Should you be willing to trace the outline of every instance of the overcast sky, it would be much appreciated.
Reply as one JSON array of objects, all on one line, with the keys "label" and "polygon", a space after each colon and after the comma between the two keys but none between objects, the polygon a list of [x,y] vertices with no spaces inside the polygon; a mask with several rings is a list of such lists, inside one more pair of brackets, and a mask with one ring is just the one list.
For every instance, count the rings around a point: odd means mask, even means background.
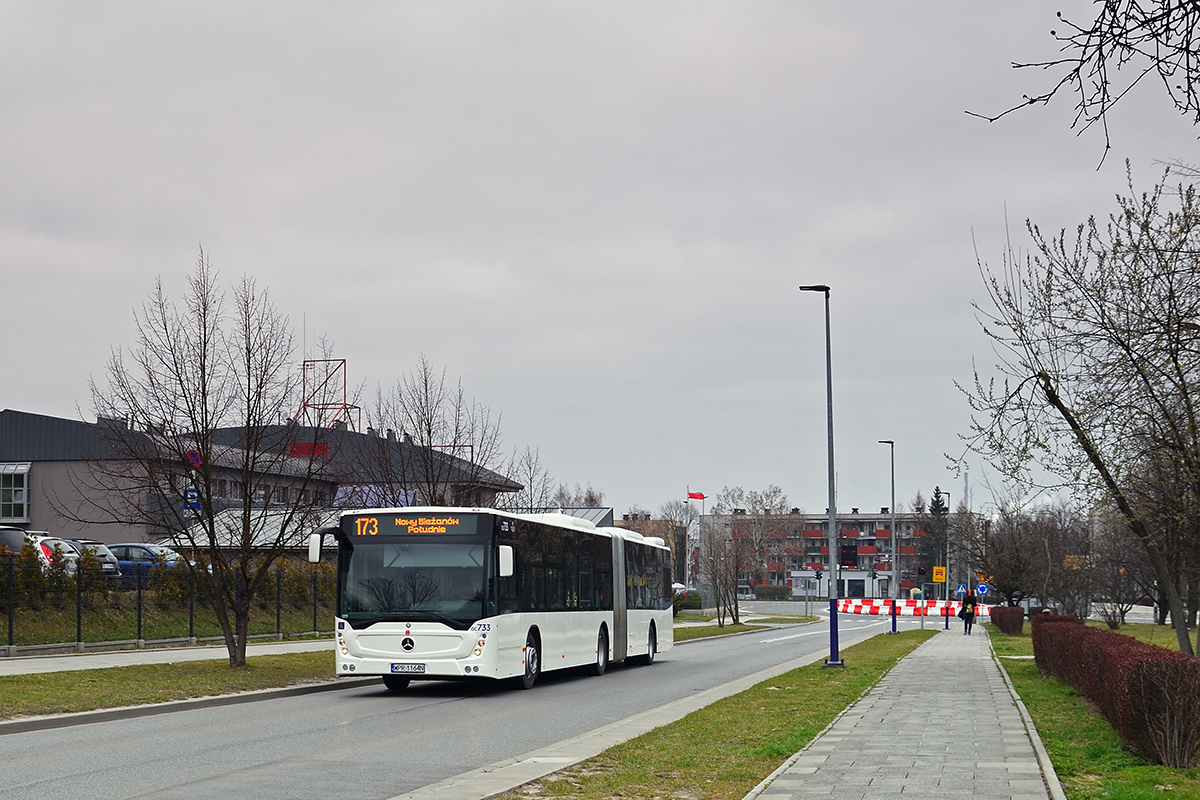
[{"label": "overcast sky", "polygon": [[[501,415],[508,449],[533,445],[556,480],[600,487],[617,512],[732,486],[782,486],[794,505],[820,514],[827,505],[823,303],[798,284],[830,284],[839,509],[889,506],[889,452],[877,439],[896,440],[896,494],[903,504],[941,484],[957,505],[963,482],[946,471],[945,453],[960,454],[969,411],[952,383],[993,362],[970,305],[984,297],[974,252],[998,267],[1007,232],[1022,247],[1024,218],[1054,230],[1111,211],[1129,159],[1139,192],[1160,176],[1157,160],[1194,159],[1197,131],[1174,113],[1155,86],[1130,98],[1111,118],[1113,151],[1098,171],[1104,138],[1070,131],[1071,97],[988,124],[964,112],[999,112],[1052,79],[1008,64],[1053,57],[1054,10],[1087,6],[1086,2],[800,2],[53,3],[0,2],[0,271],[4,286],[5,369],[0,374],[0,407],[93,420],[88,377],[101,379],[109,348],[134,342],[133,313],[158,277],[178,297],[201,244],[226,283],[249,273],[292,320],[299,342],[326,336],[358,385],[391,384],[423,355]],[[969,456],[973,508],[985,506],[984,465]]]}]

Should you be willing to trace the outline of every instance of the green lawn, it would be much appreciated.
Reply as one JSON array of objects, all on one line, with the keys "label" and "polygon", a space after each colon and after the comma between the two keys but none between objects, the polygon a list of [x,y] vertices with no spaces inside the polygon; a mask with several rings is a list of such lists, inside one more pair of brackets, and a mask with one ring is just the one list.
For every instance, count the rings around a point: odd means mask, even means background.
[{"label": "green lawn", "polygon": [[[1067,794],[1070,799],[1136,800],[1165,797],[1200,800],[1200,770],[1175,770],[1149,764],[1141,756],[1124,750],[1115,731],[1104,717],[1073,688],[1053,678],[1041,675],[1031,659],[1005,656],[1032,656],[1032,643],[1028,627],[1021,637],[1008,637],[990,623],[985,623],[995,651],[1031,716]],[[1138,638],[1149,637],[1157,644],[1165,644],[1161,625],[1124,626]]]},{"label": "green lawn", "polygon": [[331,651],[248,657],[246,668],[230,668],[227,661],[197,661],[0,677],[0,719],[38,715],[76,712],[228,694],[263,689],[321,682],[334,679],[334,659]]},{"label": "green lawn", "polygon": [[583,800],[685,798],[689,800],[739,799],[821,731],[839,712],[869,689],[892,665],[935,632],[908,631],[896,636],[878,636],[842,651],[847,668],[831,670],[815,664],[786,673],[613,748],[597,756],[502,796],[506,800],[553,797]]}]

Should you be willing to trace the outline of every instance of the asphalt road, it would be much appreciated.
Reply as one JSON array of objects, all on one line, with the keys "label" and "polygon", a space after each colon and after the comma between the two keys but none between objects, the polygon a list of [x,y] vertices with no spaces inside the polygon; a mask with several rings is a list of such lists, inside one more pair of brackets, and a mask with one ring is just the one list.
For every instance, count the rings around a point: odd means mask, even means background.
[{"label": "asphalt road", "polygon": [[[571,673],[547,673],[530,692],[499,686],[437,682],[415,683],[404,693],[392,694],[375,685],[318,694],[0,736],[0,795],[7,800],[70,798],[201,798],[224,797],[287,798],[386,798],[572,737],[625,717],[828,647],[826,624],[782,628],[676,646],[650,667],[614,667],[600,678]],[[885,630],[883,618],[841,616],[842,639]]]}]

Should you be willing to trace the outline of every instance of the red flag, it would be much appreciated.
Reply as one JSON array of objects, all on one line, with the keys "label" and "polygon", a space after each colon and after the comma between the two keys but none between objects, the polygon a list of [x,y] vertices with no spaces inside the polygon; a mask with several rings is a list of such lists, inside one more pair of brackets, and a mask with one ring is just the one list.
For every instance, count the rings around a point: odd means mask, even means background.
[{"label": "red flag", "polygon": [[707,497],[702,493],[698,492],[694,492],[688,491],[688,500],[696,499],[703,500]]}]

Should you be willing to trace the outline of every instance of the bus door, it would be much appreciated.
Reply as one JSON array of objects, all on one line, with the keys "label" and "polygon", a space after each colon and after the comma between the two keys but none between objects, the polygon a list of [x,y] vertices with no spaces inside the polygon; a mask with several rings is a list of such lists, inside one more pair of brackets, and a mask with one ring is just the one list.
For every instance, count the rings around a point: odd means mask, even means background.
[{"label": "bus door", "polygon": [[612,644],[612,662],[624,662],[627,655],[628,633],[626,579],[624,548],[624,540],[614,533],[612,537],[612,586],[613,621]]}]

